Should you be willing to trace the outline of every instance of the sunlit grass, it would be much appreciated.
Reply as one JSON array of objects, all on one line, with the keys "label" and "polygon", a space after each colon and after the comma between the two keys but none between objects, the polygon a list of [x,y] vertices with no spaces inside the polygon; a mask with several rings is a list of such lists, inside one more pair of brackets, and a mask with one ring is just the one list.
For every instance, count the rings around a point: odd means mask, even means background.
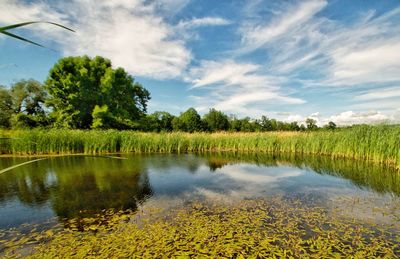
[{"label": "sunlit grass", "polygon": [[93,154],[127,152],[147,153],[160,152],[164,153],[224,151],[309,154],[329,156],[333,158],[342,157],[375,161],[379,163],[390,164],[400,168],[400,126],[358,126],[334,131],[299,132],[295,133],[290,132],[254,133],[174,133],[144,133],[132,131],[118,131],[114,130],[102,131],[62,130],[22,130],[2,132],[0,136],[6,136],[13,139],[2,140],[1,150],[2,154],[23,155],[60,154],[72,154],[76,153]]}]

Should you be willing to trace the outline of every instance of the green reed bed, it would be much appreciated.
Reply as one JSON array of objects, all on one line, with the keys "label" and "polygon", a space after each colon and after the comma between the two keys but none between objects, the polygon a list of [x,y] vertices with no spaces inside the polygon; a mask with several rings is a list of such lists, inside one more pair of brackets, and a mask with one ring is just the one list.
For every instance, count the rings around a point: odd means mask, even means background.
[{"label": "green reed bed", "polygon": [[[375,161],[381,163],[394,165],[400,169],[400,126],[360,126],[332,131],[294,132],[248,133],[159,133],[144,133],[132,131],[123,131],[109,130],[105,131],[65,130],[54,129],[50,130],[29,130],[7,131],[0,132],[0,137],[3,137],[0,151],[2,154],[21,155],[56,154],[69,154],[80,153],[89,154],[127,152],[149,153],[156,152],[170,153],[175,152],[198,152],[221,151],[252,152],[285,153],[323,155],[335,158],[342,157]],[[7,136],[11,139],[3,139]]]}]

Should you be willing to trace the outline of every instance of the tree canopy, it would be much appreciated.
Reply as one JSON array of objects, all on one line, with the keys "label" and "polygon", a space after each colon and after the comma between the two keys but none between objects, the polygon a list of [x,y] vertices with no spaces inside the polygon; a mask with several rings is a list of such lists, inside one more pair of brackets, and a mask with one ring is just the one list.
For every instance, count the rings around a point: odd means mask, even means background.
[{"label": "tree canopy", "polygon": [[8,127],[12,126],[17,127],[31,127],[42,126],[48,123],[45,113],[44,103],[46,99],[47,95],[40,82],[31,79],[29,80],[20,80],[13,84],[10,89],[4,87],[0,87],[0,126],[4,127]]},{"label": "tree canopy", "polygon": [[229,123],[228,116],[223,113],[212,108],[213,109],[210,109],[208,113],[204,115],[204,120],[208,130],[213,131],[224,131],[229,129]]},{"label": "tree canopy", "polygon": [[179,131],[194,132],[203,130],[203,124],[201,118],[201,117],[198,113],[194,108],[189,108],[188,110],[180,114],[180,116],[173,119],[172,124],[173,122],[173,129]]},{"label": "tree canopy", "polygon": [[109,128],[128,129],[137,127],[137,123],[140,119],[146,113],[147,103],[150,98],[150,93],[138,83],[122,68],[113,69],[110,60],[100,57],[90,58],[86,56],[80,57],[68,57],[59,60],[50,71],[49,76],[45,83],[45,87],[50,96],[47,101],[47,105],[53,109],[52,116],[55,120],[57,126],[86,129],[91,128]]}]

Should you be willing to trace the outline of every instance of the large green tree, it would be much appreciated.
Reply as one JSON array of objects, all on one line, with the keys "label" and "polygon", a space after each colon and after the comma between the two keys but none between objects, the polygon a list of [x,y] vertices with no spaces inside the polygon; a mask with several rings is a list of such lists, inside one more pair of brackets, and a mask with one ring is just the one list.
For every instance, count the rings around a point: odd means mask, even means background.
[{"label": "large green tree", "polygon": [[59,60],[50,71],[49,77],[44,84],[50,96],[47,101],[48,106],[52,107],[53,111],[52,116],[54,116],[57,126],[72,128],[117,128],[121,129],[136,128],[139,120],[145,115],[148,100],[150,99],[150,95],[148,91],[138,83],[122,68],[113,69],[110,60],[100,57],[90,58],[87,56],[80,57],[68,57]]}]

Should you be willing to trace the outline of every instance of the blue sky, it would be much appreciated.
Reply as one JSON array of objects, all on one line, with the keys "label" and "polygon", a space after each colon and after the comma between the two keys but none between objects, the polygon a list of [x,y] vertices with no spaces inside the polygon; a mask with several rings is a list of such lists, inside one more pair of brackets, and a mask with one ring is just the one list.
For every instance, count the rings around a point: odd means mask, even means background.
[{"label": "blue sky", "polygon": [[75,29],[75,34],[47,25],[32,26],[27,29],[18,29],[15,33],[28,37],[58,51],[52,51],[0,36],[0,84],[8,86],[17,79],[30,78],[44,81],[52,65],[61,57],[75,55],[103,56],[111,59],[114,65],[123,67],[151,92],[152,98],[149,104],[149,111],[165,110],[175,114],[194,106],[202,115],[213,107],[226,113],[257,118],[262,115],[288,121],[304,121],[308,116],[323,124],[331,120],[339,124],[394,122],[400,122],[400,4],[399,0],[387,1],[326,1],[318,0],[312,1],[218,0],[162,0],[158,1],[118,0],[97,1],[93,0],[47,1],[0,0],[0,25],[35,20],[42,20],[58,22]]}]

